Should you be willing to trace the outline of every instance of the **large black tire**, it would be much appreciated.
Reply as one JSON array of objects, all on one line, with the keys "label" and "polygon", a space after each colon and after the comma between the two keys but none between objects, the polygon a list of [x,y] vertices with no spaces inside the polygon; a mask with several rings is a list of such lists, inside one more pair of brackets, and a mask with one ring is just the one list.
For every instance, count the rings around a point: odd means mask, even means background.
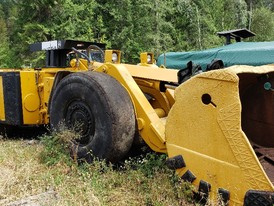
[{"label": "large black tire", "polygon": [[66,76],[57,86],[52,96],[50,106],[50,123],[52,128],[58,131],[61,129],[60,123],[65,124],[69,129],[78,128],[82,139],[75,141],[72,145],[72,154],[77,156],[78,159],[84,159],[88,162],[92,162],[94,156],[109,161],[114,162],[118,161],[125,156],[131,147],[133,141],[136,128],[136,123],[134,109],[129,95],[122,85],[116,80],[110,76],[103,73],[93,72],[78,72]]}]

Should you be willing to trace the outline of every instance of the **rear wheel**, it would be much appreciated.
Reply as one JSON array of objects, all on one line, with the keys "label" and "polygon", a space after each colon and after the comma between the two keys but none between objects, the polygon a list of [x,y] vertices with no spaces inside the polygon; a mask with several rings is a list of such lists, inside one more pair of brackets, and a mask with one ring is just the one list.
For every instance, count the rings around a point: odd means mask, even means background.
[{"label": "rear wheel", "polygon": [[93,72],[81,72],[71,74],[64,78],[57,86],[52,96],[50,107],[50,122],[53,129],[60,131],[62,122],[69,129],[73,129],[81,135],[81,139],[73,141],[72,148],[72,154],[77,156],[78,159],[84,159],[90,163],[94,156],[113,162],[118,161],[126,155],[132,144],[136,127],[134,109],[130,98],[127,92],[119,82],[110,76],[103,73]]}]

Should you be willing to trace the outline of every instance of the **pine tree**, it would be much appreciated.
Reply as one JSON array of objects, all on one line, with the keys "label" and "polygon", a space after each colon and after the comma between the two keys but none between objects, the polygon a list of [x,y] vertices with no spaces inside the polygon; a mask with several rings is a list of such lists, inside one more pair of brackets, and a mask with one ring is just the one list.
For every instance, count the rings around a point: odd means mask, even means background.
[{"label": "pine tree", "polygon": [[3,10],[2,11],[2,7],[0,4],[0,40],[1,38],[0,45],[0,68],[4,68],[8,67],[10,59],[9,45],[7,29],[6,22],[4,16],[5,16]]},{"label": "pine tree", "polygon": [[256,35],[256,36],[252,38],[252,41],[274,41],[274,13],[270,10],[266,8],[262,7],[262,8],[255,9],[253,12],[252,18],[251,29]]}]

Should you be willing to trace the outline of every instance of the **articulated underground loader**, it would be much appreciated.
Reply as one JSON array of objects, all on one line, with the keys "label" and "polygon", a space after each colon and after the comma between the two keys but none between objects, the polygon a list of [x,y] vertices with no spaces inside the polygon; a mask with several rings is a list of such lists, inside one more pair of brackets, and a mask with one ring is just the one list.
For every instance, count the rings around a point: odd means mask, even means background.
[{"label": "articulated underground loader", "polygon": [[105,50],[105,44],[69,40],[63,41],[54,41],[35,43],[30,46],[30,51],[39,51],[44,50],[46,54],[46,64],[43,68],[23,69],[0,69],[0,118],[2,126],[24,126],[49,125],[55,130],[60,130],[65,126],[74,129],[80,133],[81,138],[74,141],[71,146],[72,154],[91,163],[93,155],[114,162],[124,157],[133,145],[140,143],[140,138],[154,151],[168,154],[167,165],[175,170],[182,179],[195,185],[195,195],[205,201],[209,199],[214,202],[222,201],[222,205],[241,205],[250,206],[273,205],[274,197],[274,87],[274,65],[256,66],[236,66],[204,72],[194,76],[182,83],[178,79],[179,71],[154,66],[152,53],[142,53],[140,65],[120,64],[121,53],[117,50]]}]

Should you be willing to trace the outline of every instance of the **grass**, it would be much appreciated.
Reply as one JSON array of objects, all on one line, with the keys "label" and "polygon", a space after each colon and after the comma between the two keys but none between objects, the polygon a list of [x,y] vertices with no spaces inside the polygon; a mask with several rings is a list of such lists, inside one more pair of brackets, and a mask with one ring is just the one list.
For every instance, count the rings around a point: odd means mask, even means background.
[{"label": "grass", "polygon": [[62,138],[71,134],[67,133],[60,135],[60,134],[44,136],[40,141],[16,140],[0,139],[0,205],[4,205],[13,201],[50,190],[55,190],[58,194],[59,198],[53,205],[94,205],[126,206],[131,205],[158,206],[195,205],[190,202],[192,193],[190,192],[189,185],[182,184],[175,174],[165,166],[165,155],[150,153],[140,156],[128,159],[119,164],[115,165],[108,164],[103,161],[96,160],[91,164],[83,164],[79,165],[70,158],[67,152],[67,147]]}]

